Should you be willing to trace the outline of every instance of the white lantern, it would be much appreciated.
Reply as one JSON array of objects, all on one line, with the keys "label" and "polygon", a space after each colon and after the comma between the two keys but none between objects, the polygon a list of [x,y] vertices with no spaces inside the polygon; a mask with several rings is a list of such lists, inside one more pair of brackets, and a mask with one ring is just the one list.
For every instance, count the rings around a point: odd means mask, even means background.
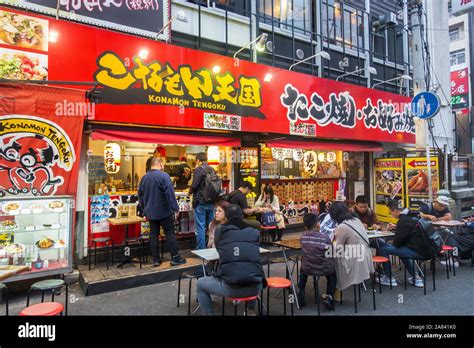
[{"label": "white lantern", "polygon": [[109,174],[114,174],[119,172],[121,163],[121,150],[119,145],[115,143],[110,143],[104,146],[104,157],[105,171]]},{"label": "white lantern", "polygon": [[219,147],[217,146],[209,146],[207,151],[208,163],[211,166],[218,166],[220,162],[220,154]]},{"label": "white lantern", "polygon": [[328,152],[326,157],[328,162],[332,163],[336,162],[337,157],[336,154],[337,153],[332,152]]},{"label": "white lantern", "polygon": [[312,151],[308,151],[304,153],[304,155],[303,162],[305,171],[311,175],[311,176],[315,176],[317,172],[317,156],[316,152]]},{"label": "white lantern", "polygon": [[294,160],[299,162],[300,161],[303,159],[304,151],[300,149],[296,149],[294,150],[293,151],[293,158]]},{"label": "white lantern", "polygon": [[326,154],[325,152],[321,152],[319,153],[318,154],[318,160],[321,162],[326,162]]}]

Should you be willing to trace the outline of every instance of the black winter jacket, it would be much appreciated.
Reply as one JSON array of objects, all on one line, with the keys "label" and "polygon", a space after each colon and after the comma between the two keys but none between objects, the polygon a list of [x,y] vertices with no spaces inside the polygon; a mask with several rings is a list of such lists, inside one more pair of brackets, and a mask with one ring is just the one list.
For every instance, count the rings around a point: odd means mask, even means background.
[{"label": "black winter jacket", "polygon": [[395,234],[393,244],[396,247],[407,247],[415,251],[419,256],[429,258],[431,257],[430,246],[423,233],[416,225],[417,222],[416,217],[419,216],[415,213],[407,210],[400,215],[399,220],[396,226]]},{"label": "black winter jacket", "polygon": [[301,271],[308,275],[325,276],[335,272],[333,253],[326,255],[327,251],[331,252],[332,245],[329,236],[315,231],[307,231],[301,237],[302,259]]},{"label": "black winter jacket", "polygon": [[219,262],[217,270],[217,276],[231,286],[242,286],[259,284],[263,282],[264,277],[264,273],[261,261],[259,247],[259,231],[249,226],[242,221],[230,221],[230,222],[217,228],[215,234],[215,243],[217,251],[219,255]]}]

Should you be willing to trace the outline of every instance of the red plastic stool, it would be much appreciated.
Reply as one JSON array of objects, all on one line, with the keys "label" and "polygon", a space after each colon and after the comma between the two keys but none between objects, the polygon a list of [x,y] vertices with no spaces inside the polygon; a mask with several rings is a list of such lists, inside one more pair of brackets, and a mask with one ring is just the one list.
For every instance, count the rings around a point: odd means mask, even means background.
[{"label": "red plastic stool", "polygon": [[[388,263],[389,265],[389,273],[390,283],[390,287],[391,291],[393,289],[391,281],[392,277],[392,274],[391,263],[390,259],[382,256],[374,256],[373,255],[372,260],[373,258],[374,268],[377,269],[377,265],[380,264]],[[378,273],[379,291],[381,294],[382,292],[382,288],[380,272],[376,272]]]},{"label": "red plastic stool", "polygon": [[[254,296],[253,296],[242,298],[226,298],[229,300],[233,301],[234,309],[234,316],[237,316],[237,309],[238,305],[241,301],[245,303],[245,315],[247,315],[248,306],[248,302],[256,300],[258,305],[259,310],[261,316],[262,311],[261,310],[260,301],[257,295]],[[225,297],[223,297],[222,306],[222,314],[224,317],[225,311]]]},{"label": "red plastic stool", "polygon": [[455,269],[454,260],[453,255],[454,247],[446,245],[442,245],[442,248],[441,253],[444,254],[446,262],[447,278],[448,280],[449,278],[449,273],[451,269],[451,265],[452,263],[453,275],[454,276],[456,276]]},{"label": "red plastic stool", "polygon": [[64,309],[64,307],[61,303],[53,302],[44,302],[42,303],[35,304],[25,308],[20,312],[20,316],[55,316],[61,314],[61,316]]},{"label": "red plastic stool", "polygon": [[[282,289],[283,291],[284,303],[283,301],[284,307],[284,315],[286,315],[286,289],[290,290],[289,291],[289,295],[290,295],[291,289],[291,281],[285,278],[277,277],[270,277],[266,279],[267,283],[267,315],[269,315],[270,303],[270,289],[273,288],[278,289]],[[294,301],[290,301],[291,309],[291,313],[292,317],[294,315],[293,302]],[[263,289],[262,291],[262,296],[263,294]],[[296,296],[296,294],[293,295]]]}]

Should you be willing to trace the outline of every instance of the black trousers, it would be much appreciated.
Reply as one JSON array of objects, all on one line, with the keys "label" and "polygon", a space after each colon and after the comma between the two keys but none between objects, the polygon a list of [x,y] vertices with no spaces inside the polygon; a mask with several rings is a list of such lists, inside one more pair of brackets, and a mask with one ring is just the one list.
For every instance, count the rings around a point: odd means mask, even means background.
[{"label": "black trousers", "polygon": [[[335,272],[326,276],[327,284],[326,294],[331,295],[333,298],[335,292],[337,280],[336,274]],[[300,291],[304,291],[306,286],[307,281],[309,276],[308,275],[301,272],[300,271],[300,276],[299,280],[298,287]]]},{"label": "black trousers", "polygon": [[154,259],[156,258],[160,259],[159,248],[159,240],[160,226],[163,227],[164,232],[166,237],[168,247],[170,251],[172,257],[177,257],[178,255],[177,239],[176,238],[175,231],[174,216],[172,215],[168,217],[158,220],[149,220],[150,226],[150,231],[149,244],[151,253]]}]

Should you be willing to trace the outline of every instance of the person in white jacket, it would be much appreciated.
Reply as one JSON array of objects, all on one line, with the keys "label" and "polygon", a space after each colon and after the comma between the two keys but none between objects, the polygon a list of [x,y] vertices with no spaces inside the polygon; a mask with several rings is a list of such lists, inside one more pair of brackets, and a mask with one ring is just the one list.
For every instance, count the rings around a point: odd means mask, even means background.
[{"label": "person in white jacket", "polygon": [[277,223],[277,228],[271,231],[273,241],[281,240],[285,228],[285,224],[283,214],[281,213],[279,199],[274,193],[273,188],[269,185],[262,184],[262,192],[258,199],[255,203],[255,207],[260,207],[264,209],[264,212],[274,212]]}]

